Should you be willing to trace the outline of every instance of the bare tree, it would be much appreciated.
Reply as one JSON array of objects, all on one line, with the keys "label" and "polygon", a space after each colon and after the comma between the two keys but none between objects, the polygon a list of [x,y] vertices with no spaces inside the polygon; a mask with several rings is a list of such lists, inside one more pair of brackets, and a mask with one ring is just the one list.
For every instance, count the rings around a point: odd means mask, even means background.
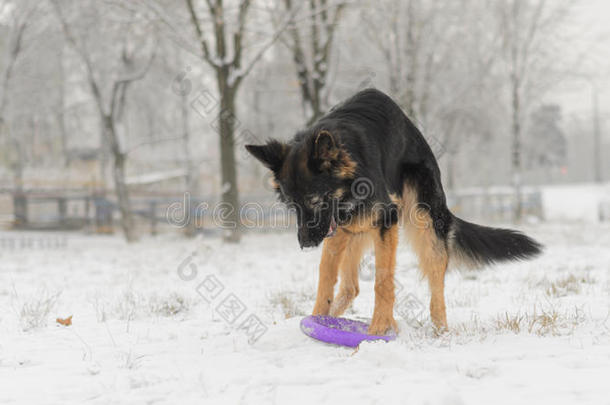
[{"label": "bare tree", "polygon": [[[60,22],[65,38],[84,64],[87,82],[96,105],[102,127],[103,139],[107,144],[113,160],[113,175],[115,190],[121,215],[121,226],[126,239],[131,242],[137,239],[127,184],[125,180],[126,174],[126,152],[119,133],[125,107],[128,89],[131,84],[143,78],[149,69],[155,56],[155,47],[154,43],[147,59],[136,67],[136,56],[135,49],[130,49],[124,44],[119,58],[114,63],[119,66],[114,79],[108,82],[104,82],[96,76],[91,52],[84,40],[78,41],[85,35],[78,35],[74,32],[77,28],[76,24],[71,24],[68,20],[57,0],[52,0],[55,12]],[[104,92],[103,88],[109,84],[110,91]],[[104,97],[105,93],[109,95]]]},{"label": "bare tree", "polygon": [[[465,72],[455,61],[462,58],[457,52],[465,53],[469,51],[464,46],[458,51],[454,45],[456,40],[465,41],[463,24],[467,21],[468,27],[475,25],[471,15],[478,11],[476,4],[467,2],[438,1],[426,2],[419,0],[381,0],[375,2],[376,13],[361,10],[365,29],[375,46],[380,51],[387,74],[389,91],[411,119],[424,129],[431,128],[434,115],[446,115],[448,110],[453,109],[454,95],[466,93],[472,85],[474,77],[464,76]],[[460,23],[456,23],[456,16],[460,17]]]},{"label": "bare tree", "polygon": [[510,127],[511,141],[511,157],[512,183],[514,190],[514,208],[513,213],[515,221],[521,221],[523,214],[522,192],[523,150],[523,132],[524,122],[531,107],[532,90],[539,91],[537,82],[545,76],[549,76],[553,66],[557,64],[556,60],[542,56],[550,53],[544,49],[551,46],[550,36],[557,33],[568,7],[565,2],[555,2],[551,4],[545,0],[504,0],[495,4],[499,21],[498,28],[503,39],[502,48],[502,53],[507,69],[510,98],[511,123]]},{"label": "bare tree", "polygon": [[[186,212],[185,235],[190,238],[196,236],[197,220],[197,212],[193,209],[200,190],[199,183],[199,178],[197,174],[197,165],[194,160],[193,152],[191,148],[192,135],[189,124],[190,111],[189,104],[188,95],[190,91],[190,81],[188,88],[179,88],[175,89],[175,93],[179,96],[179,115],[178,119],[181,131],[185,171],[185,178],[186,188],[189,194],[190,199],[185,207],[191,212]],[[175,81],[179,85],[181,81]],[[178,61],[180,59],[178,54]]]},{"label": "bare tree", "polygon": [[384,0],[375,5],[379,11],[375,13],[362,12],[365,25],[370,36],[381,51],[387,71],[390,91],[405,110],[410,118],[418,122],[425,121],[431,88],[438,67],[447,62],[444,57],[450,47],[446,41],[447,35],[441,40],[440,34],[448,34],[443,31],[439,32],[437,28],[439,18],[447,15],[441,12],[442,6],[435,2],[424,4],[418,0]]},{"label": "bare tree", "polygon": [[10,23],[9,32],[6,42],[6,51],[3,59],[6,64],[2,72],[0,87],[0,136],[5,121],[4,114],[8,99],[8,93],[16,62],[23,48],[23,40],[26,29],[31,22],[31,18],[37,7],[37,2],[27,2],[20,3],[3,3],[0,7],[0,13],[8,15]]},{"label": "bare tree", "polygon": [[[488,133],[487,122],[491,121],[485,116],[492,109],[485,95],[494,60],[497,56],[495,38],[489,36],[489,22],[482,17],[484,4],[472,1],[444,1],[426,2],[419,0],[375,0],[376,12],[361,11],[364,28],[384,63],[389,91],[410,117],[422,131],[437,157],[446,156],[448,187],[453,188],[455,184],[456,157],[466,138],[482,137]],[[454,46],[459,42],[461,46]]]},{"label": "bare tree", "polygon": [[[237,15],[234,30],[230,32],[229,7],[221,0],[206,0],[204,12],[196,0],[185,0],[191,24],[195,32],[200,49],[202,60],[214,71],[220,102],[220,109],[218,114],[220,146],[222,202],[227,211],[222,217],[224,227],[228,231],[223,235],[226,242],[236,242],[240,241],[239,197],[237,183],[237,171],[235,157],[235,124],[237,115],[236,104],[237,93],[244,79],[252,70],[265,53],[277,40],[287,25],[289,20],[284,21],[248,60],[244,59],[246,25],[251,7],[251,0],[240,0],[237,9]],[[212,35],[214,46],[209,45],[202,15],[210,15]]]},{"label": "bare tree", "polygon": [[13,181],[15,189],[13,200],[16,223],[26,219],[26,202],[22,195],[24,162],[25,159],[23,141],[17,137],[12,136],[7,130],[8,126],[5,114],[7,109],[10,87],[14,74],[14,70],[19,57],[23,50],[24,35],[38,6],[37,2],[25,1],[18,3],[5,2],[0,7],[0,14],[8,15],[10,23],[9,32],[6,42],[6,51],[3,59],[5,63],[0,80],[0,142],[5,142],[8,150],[12,151],[9,155],[10,166],[13,174]]},{"label": "bare tree", "polygon": [[[309,8],[305,11],[306,15],[290,24],[283,42],[291,52],[297,75],[303,108],[308,125],[318,119],[325,111],[327,106],[323,105],[323,91],[327,84],[327,76],[331,59],[331,53],[337,25],[346,6],[346,2],[342,1],[335,2],[324,0],[309,0]],[[284,5],[287,11],[293,14],[295,7],[292,0],[284,0]]]}]

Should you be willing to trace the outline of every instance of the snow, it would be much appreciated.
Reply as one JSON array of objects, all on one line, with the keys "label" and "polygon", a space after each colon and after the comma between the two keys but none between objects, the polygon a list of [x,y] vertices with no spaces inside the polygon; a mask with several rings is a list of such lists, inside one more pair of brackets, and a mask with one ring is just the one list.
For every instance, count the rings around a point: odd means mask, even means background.
[{"label": "snow", "polygon": [[591,223],[597,222],[602,215],[603,204],[610,196],[610,183],[598,184],[585,184],[546,186],[541,188],[543,209],[544,213],[546,219],[554,221],[583,221]]},{"label": "snow", "polygon": [[[209,237],[189,241],[172,234],[149,238],[130,246],[118,236],[89,236],[71,233],[64,244],[3,243],[0,247],[0,359],[0,403],[159,403],[254,404],[258,403],[447,404],[512,404],[516,403],[595,404],[607,402],[607,380],[610,373],[610,225],[546,224],[524,229],[547,245],[545,255],[535,261],[503,265],[477,272],[449,272],[446,295],[451,333],[438,337],[433,333],[426,308],[420,320],[397,318],[401,329],[396,341],[389,343],[364,343],[356,350],[323,344],[306,337],[299,329],[299,320],[313,308],[320,250],[300,252],[294,233],[247,234],[239,247]],[[397,279],[403,287],[398,297],[410,296],[426,304],[429,292],[416,270],[416,259],[404,243],[398,255]],[[357,319],[370,319],[373,307],[373,282],[370,277],[361,277],[361,293],[346,316]],[[216,309],[230,295],[246,307],[231,327]],[[251,314],[259,318],[267,331],[250,345],[247,334],[236,327]],[[57,238],[61,234],[4,232],[0,239]],[[522,318],[520,331],[499,327],[501,319]],[[55,318],[73,316],[72,326],[57,326]],[[40,326],[25,328],[25,322],[39,316]],[[555,322],[545,323],[542,314],[555,314]]]},{"label": "snow", "polygon": [[186,170],[182,169],[176,169],[162,172],[155,172],[143,174],[136,176],[130,176],[126,178],[126,183],[130,185],[145,185],[152,184],[180,177],[185,177],[187,174]]}]

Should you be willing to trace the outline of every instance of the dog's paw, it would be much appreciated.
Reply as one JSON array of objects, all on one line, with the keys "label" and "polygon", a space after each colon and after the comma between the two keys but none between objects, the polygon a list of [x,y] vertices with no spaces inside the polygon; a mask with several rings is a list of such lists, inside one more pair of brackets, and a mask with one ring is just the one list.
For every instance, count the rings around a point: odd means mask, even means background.
[{"label": "dog's paw", "polygon": [[312,312],[312,315],[316,316],[319,315],[329,315],[331,304],[331,300],[326,300],[328,301],[324,301],[316,302],[316,303]]},{"label": "dog's paw", "polygon": [[390,328],[393,328],[395,332],[398,332],[398,328],[397,323],[391,314],[390,316],[380,317],[376,317],[374,316],[370,326],[369,325],[368,334],[373,335],[384,335],[389,332]]},{"label": "dog's paw", "polygon": [[342,292],[334,299],[330,306],[329,314],[334,317],[338,317],[342,315],[349,306],[353,300],[353,295],[351,296]]},{"label": "dog's paw", "polygon": [[436,336],[439,337],[448,333],[449,333],[449,330],[447,325],[446,322],[444,324],[440,323],[438,324],[434,323],[433,325],[433,329]]}]

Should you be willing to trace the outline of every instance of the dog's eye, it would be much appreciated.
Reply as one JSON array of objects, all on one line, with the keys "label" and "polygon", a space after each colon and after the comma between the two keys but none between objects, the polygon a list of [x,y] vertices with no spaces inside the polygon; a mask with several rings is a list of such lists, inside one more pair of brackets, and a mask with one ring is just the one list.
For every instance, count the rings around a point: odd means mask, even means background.
[{"label": "dog's eye", "polygon": [[313,196],[309,196],[305,201],[309,208],[314,209],[320,207],[320,206],[323,202],[324,201],[322,197],[315,195]]}]

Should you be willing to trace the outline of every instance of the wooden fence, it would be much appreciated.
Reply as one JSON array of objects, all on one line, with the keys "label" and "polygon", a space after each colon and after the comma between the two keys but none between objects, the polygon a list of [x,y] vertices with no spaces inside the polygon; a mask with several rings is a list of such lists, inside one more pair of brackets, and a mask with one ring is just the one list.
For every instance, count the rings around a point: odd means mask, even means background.
[{"label": "wooden fence", "polygon": [[[97,233],[113,233],[120,217],[117,203],[113,193],[101,190],[65,189],[44,189],[21,191],[0,188],[0,195],[8,196],[12,203],[12,219],[9,225],[15,229],[44,230],[86,230]],[[217,199],[204,197],[194,198],[184,194],[157,193],[140,191],[131,193],[132,211],[139,227],[147,227],[150,233],[155,234],[163,227],[168,226],[176,228],[184,227],[193,220],[197,229],[217,229],[219,213],[215,211]],[[448,195],[448,203],[453,213],[466,219],[500,222],[512,222],[514,197],[510,189],[499,190],[467,190]],[[241,223],[245,228],[287,229],[294,225],[294,219],[281,204],[277,204],[268,194],[257,196],[248,196],[247,200],[257,203],[245,203],[242,207]],[[531,189],[524,191],[522,200],[524,215],[543,219],[543,212],[540,191]]]},{"label": "wooden fence", "polygon": [[[97,233],[111,233],[115,231],[120,215],[116,199],[112,193],[101,190],[38,189],[22,190],[0,189],[0,196],[5,194],[11,202],[13,212],[7,225],[13,229],[30,230],[86,230]],[[130,192],[132,212],[139,227],[148,227],[150,234],[157,234],[162,227],[182,228],[193,222],[196,229],[215,229],[220,221],[221,212],[216,209],[217,198],[204,196],[193,197],[186,194],[141,192]],[[257,204],[247,203],[243,205],[242,226],[248,228],[288,228],[294,223],[294,219],[282,205],[265,195],[248,198]]]}]

